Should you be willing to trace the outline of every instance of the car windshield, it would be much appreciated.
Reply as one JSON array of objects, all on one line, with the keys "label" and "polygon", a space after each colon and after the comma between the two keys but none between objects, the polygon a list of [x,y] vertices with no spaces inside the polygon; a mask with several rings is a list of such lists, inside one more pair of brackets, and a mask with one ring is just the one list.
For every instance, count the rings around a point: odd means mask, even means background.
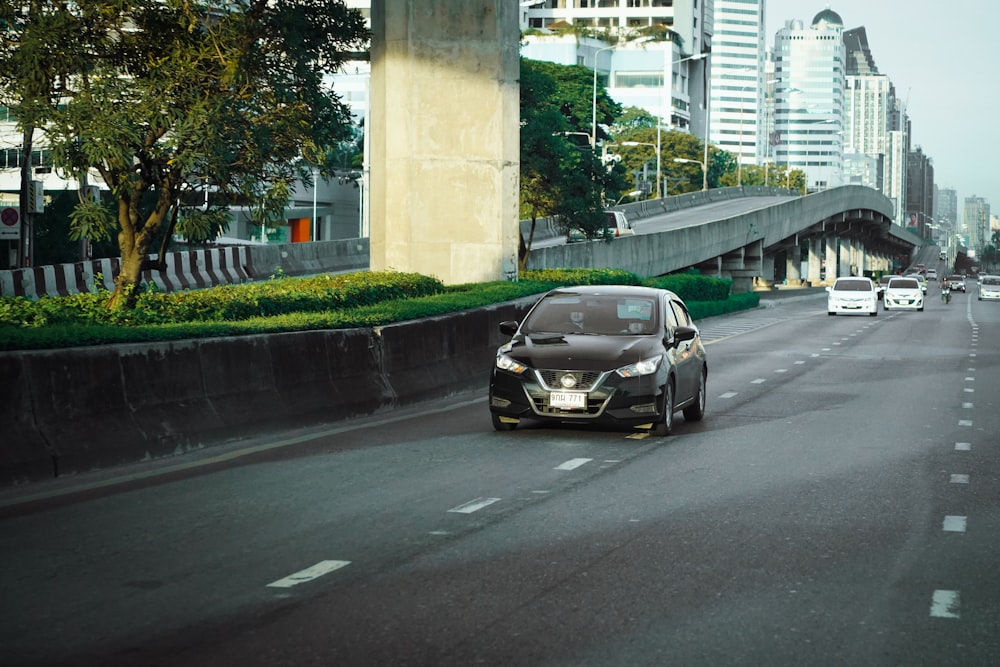
[{"label": "car windshield", "polygon": [[986,276],[980,278],[980,284],[985,285],[989,285],[993,286],[1000,285],[1000,277],[996,276]]},{"label": "car windshield", "polygon": [[559,293],[542,300],[532,311],[522,327],[522,332],[529,335],[540,333],[612,335],[645,335],[655,333],[657,329],[656,302],[654,298],[614,296],[610,295],[584,295],[569,293]]},{"label": "car windshield", "polygon": [[919,283],[915,279],[905,278],[898,278],[890,281],[889,288],[895,288],[914,289],[919,287]]},{"label": "car windshield", "polygon": [[961,281],[964,279],[960,276],[956,275],[952,275],[945,278],[950,282]]},{"label": "car windshield", "polygon": [[835,291],[872,291],[871,283],[866,279],[849,279],[845,280],[840,280],[836,281],[834,288]]}]

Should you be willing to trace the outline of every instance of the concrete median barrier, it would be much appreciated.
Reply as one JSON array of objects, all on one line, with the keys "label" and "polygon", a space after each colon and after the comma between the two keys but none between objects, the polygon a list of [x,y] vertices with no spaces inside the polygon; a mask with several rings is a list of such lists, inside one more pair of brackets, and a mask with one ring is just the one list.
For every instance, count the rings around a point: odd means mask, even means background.
[{"label": "concrete median barrier", "polygon": [[0,433],[0,484],[8,485],[180,454],[189,451],[286,430],[328,424],[481,387],[485,393],[495,348],[503,342],[497,326],[501,320],[521,318],[534,301],[533,297],[491,307],[371,329],[333,330],[159,343],[0,353]]}]

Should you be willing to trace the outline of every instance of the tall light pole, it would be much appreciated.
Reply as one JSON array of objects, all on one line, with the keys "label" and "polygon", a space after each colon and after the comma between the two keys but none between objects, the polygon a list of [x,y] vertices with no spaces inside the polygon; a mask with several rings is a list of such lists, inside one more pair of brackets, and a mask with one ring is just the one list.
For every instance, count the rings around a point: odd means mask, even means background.
[{"label": "tall light pole", "polygon": [[672,160],[676,163],[695,163],[700,165],[702,171],[703,177],[703,191],[707,191],[707,168],[706,163],[696,160],[681,158],[675,158]]},{"label": "tall light pole", "polygon": [[[658,159],[657,190],[657,198],[661,198],[661,175],[659,171],[661,147],[662,142],[661,135],[663,117],[663,92],[667,93],[668,100],[665,119],[668,124],[672,113],[672,77],[673,65],[688,61],[706,58],[710,53],[704,52],[673,61],[672,56],[672,42],[665,42],[670,45],[670,50],[664,49],[664,79],[660,97],[661,117],[657,123],[657,140],[656,147]],[[706,146],[707,142],[707,114],[706,116]]]},{"label": "tall light pole", "polygon": [[596,115],[597,107],[596,103],[597,95],[597,78],[598,66],[597,57],[600,52],[615,49],[617,44],[597,49],[594,54],[593,73],[592,104],[592,131],[590,137],[590,143],[592,148],[596,148],[596,136],[597,124]]}]

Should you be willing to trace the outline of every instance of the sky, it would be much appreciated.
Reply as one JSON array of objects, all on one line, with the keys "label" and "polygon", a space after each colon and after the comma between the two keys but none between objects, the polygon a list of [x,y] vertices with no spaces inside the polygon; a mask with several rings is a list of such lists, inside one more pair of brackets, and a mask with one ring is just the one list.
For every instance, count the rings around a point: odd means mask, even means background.
[{"label": "sky", "polygon": [[801,19],[807,27],[819,12],[829,8],[842,18],[845,30],[864,26],[876,68],[891,79],[899,99],[908,100],[907,107],[912,124],[911,147],[920,146],[933,163],[935,185],[957,190],[960,217],[965,197],[978,196],[988,200],[993,215],[1000,213],[1000,84],[1000,52],[997,48],[1000,4],[997,0],[875,0],[764,0],[767,47],[773,48],[775,34],[790,19]]}]

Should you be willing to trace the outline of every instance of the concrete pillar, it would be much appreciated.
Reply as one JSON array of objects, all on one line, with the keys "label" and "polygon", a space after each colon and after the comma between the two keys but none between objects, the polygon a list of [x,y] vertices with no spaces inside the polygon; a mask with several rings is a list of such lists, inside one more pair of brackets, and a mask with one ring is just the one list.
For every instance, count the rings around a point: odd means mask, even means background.
[{"label": "concrete pillar", "polygon": [[822,238],[814,238],[809,240],[808,244],[808,274],[807,278],[808,282],[811,286],[817,286],[822,283],[821,274],[822,263],[821,259],[822,245]]},{"label": "concrete pillar", "polygon": [[831,285],[835,282],[836,278],[840,276],[838,261],[838,237],[831,235],[826,238],[826,255],[825,264],[826,268],[825,281],[826,285]]},{"label": "concrete pillar", "polygon": [[513,279],[517,272],[519,157],[519,34],[517,4],[502,0],[371,0],[372,29],[370,111],[370,173],[371,269],[407,271],[436,276],[448,284]]},{"label": "concrete pillar", "polygon": [[797,286],[802,283],[801,276],[801,248],[797,243],[793,246],[789,247],[787,255],[786,280],[786,284]]}]

